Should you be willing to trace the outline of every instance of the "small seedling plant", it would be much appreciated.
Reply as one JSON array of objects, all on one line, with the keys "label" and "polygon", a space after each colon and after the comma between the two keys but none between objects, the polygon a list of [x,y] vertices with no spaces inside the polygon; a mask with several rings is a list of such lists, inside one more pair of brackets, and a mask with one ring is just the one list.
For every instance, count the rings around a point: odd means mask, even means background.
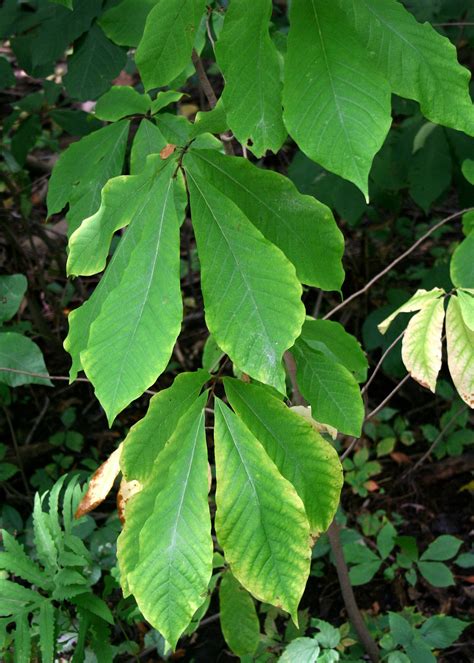
[{"label": "small seedling plant", "polygon": [[[146,416],[134,425],[115,453],[93,477],[80,514],[101,502],[120,471],[124,525],[117,544],[120,581],[124,596],[132,595],[143,615],[174,650],[180,637],[202,614],[218,579],[222,628],[229,645],[239,656],[252,655],[259,644],[255,599],[283,610],[298,624],[298,607],[309,575],[312,543],[333,522],[343,481],[342,466],[328,432],[359,438],[366,415],[360,385],[367,380],[368,362],[358,340],[330,317],[346,303],[342,302],[323,319],[308,316],[302,298],[304,289],[340,292],[344,279],[344,238],[328,206],[300,192],[286,176],[263,167],[259,159],[293,141],[309,159],[357,186],[367,202],[369,170],[391,127],[391,95],[417,101],[427,122],[425,140],[439,124],[474,136],[474,111],[469,92],[469,72],[457,62],[455,47],[426,23],[419,23],[397,0],[292,0],[287,35],[271,21],[279,2],[239,0],[223,3],[200,0],[124,0],[101,13],[91,3],[57,0],[65,26],[72,16],[75,45],[63,82],[72,96],[97,100],[94,117],[102,126],[69,146],[59,157],[49,182],[47,203],[50,216],[66,209],[69,235],[67,269],[70,277],[102,275],[89,298],[68,315],[69,331],[64,346],[72,358],[71,381],[83,370],[112,425],[120,413],[153,386],[168,366],[183,323],[179,232],[189,218],[195,237],[208,339],[202,370],[180,373],[171,386],[152,396]],[[414,312],[403,336],[403,362],[414,379],[434,392],[441,363],[444,324],[450,375],[461,398],[471,408],[474,402],[474,235],[471,230],[460,243],[451,260],[452,291],[421,289],[378,326],[384,334],[399,313]],[[210,110],[197,113],[194,122],[167,112],[196,71]],[[312,648],[314,660],[337,661],[340,636],[321,621],[318,636],[291,644],[289,649]],[[362,495],[379,466],[363,449],[346,465],[355,491]],[[214,70],[220,71],[222,92],[218,100],[200,57],[207,35],[211,35]],[[143,87],[109,86],[125,64],[128,52],[138,69]],[[41,30],[24,47],[25,66],[41,75],[43,65],[35,45]],[[311,406],[311,416],[288,406],[297,393]],[[422,575],[440,557],[421,557],[415,562]],[[226,565],[219,577],[212,571],[217,551]],[[474,184],[473,161],[465,161],[464,174]],[[28,31],[24,16],[18,16],[13,30]],[[241,630],[235,611],[244,616],[248,628]],[[16,628],[21,639],[26,623],[22,616]],[[21,281],[0,286],[23,288]],[[390,546],[384,542],[380,565]]]}]

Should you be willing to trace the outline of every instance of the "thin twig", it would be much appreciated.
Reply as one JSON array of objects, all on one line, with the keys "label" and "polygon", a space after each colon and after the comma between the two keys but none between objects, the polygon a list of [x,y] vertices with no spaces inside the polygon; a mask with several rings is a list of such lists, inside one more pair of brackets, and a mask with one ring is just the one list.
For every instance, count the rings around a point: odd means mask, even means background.
[{"label": "thin twig", "polygon": [[376,643],[368,630],[356,601],[349,576],[348,568],[344,556],[340,538],[339,526],[334,519],[327,532],[333,555],[342,595],[349,619],[357,633],[364,647],[372,662],[377,663],[380,659],[379,651]]},{"label": "thin twig", "polygon": [[193,49],[192,54],[192,60],[198,76],[199,82],[204,93],[209,103],[210,108],[212,109],[216,106],[217,102],[217,98],[208,77],[206,73],[200,57],[195,49]]},{"label": "thin twig", "polygon": [[397,385],[381,403],[366,416],[364,422],[375,416],[391,399],[411,377],[409,373],[397,384]]},{"label": "thin twig", "polygon": [[[0,367],[0,372],[7,372],[20,375],[25,375],[31,377],[37,378],[48,379],[52,381],[70,381],[70,378],[67,376],[57,376],[46,374],[39,373],[17,369],[13,369],[8,367]],[[80,377],[76,377],[74,382],[78,382],[91,383],[91,382],[88,378]],[[158,392],[151,390],[145,390],[143,393],[154,395]],[[69,385],[72,386],[73,382]]]},{"label": "thin twig", "polygon": [[339,311],[348,304],[361,295],[367,292],[374,284],[395,267],[395,266],[409,255],[434,232],[446,223],[459,217],[466,213],[474,210],[474,206],[449,215],[437,223],[425,233],[404,252],[385,268],[370,280],[361,288],[331,310],[324,316],[324,320],[331,318],[335,313]]},{"label": "thin twig", "polygon": [[442,429],[425,454],[416,462],[414,466],[407,471],[400,479],[404,479],[410,474],[417,470],[427,459],[433,452],[448,430],[461,414],[467,409],[467,405],[463,404],[455,413],[449,420]]},{"label": "thin twig", "polygon": [[404,335],[406,330],[403,330],[401,334],[395,339],[385,351],[382,355],[379,361],[373,371],[369,379],[362,389],[361,391],[361,395],[367,392],[368,389],[381,367],[384,361],[393,348],[395,347]]},{"label": "thin twig", "polygon": [[30,430],[25,440],[24,445],[25,447],[29,445],[40,423],[44,417],[48,409],[50,402],[50,398],[46,397],[42,408],[39,414],[34,421],[33,425]]}]

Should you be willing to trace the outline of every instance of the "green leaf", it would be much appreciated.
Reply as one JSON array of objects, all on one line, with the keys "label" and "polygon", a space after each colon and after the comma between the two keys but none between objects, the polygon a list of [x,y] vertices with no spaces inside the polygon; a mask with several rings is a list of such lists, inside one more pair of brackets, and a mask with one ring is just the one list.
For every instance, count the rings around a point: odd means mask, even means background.
[{"label": "green leaf", "polygon": [[445,314],[443,297],[431,301],[410,319],[403,338],[402,347],[402,360],[411,377],[423,386],[435,393],[438,374],[441,368],[442,360],[442,334]]},{"label": "green leaf", "polygon": [[474,553],[469,552],[467,553],[463,553],[459,555],[455,561],[456,565],[462,568],[473,568],[474,566]]},{"label": "green leaf", "polygon": [[193,223],[201,265],[201,281],[204,300],[207,326],[222,350],[227,353],[238,368],[258,380],[270,384],[285,394],[284,372],[281,361],[284,351],[290,347],[300,332],[305,313],[301,299],[301,289],[293,267],[280,250],[265,239],[235,204],[210,183],[187,170]]},{"label": "green leaf", "polygon": [[234,577],[231,572],[225,572],[222,578],[219,590],[220,624],[226,642],[234,654],[240,657],[251,655],[256,651],[259,643],[260,626],[253,599]]},{"label": "green leaf", "polygon": [[418,101],[424,115],[433,122],[454,128],[474,135],[474,112],[469,92],[469,71],[458,64],[455,46],[445,37],[441,35],[428,23],[419,24],[403,5],[395,0],[351,0],[350,2],[339,0],[339,4],[343,8],[377,69],[388,78],[393,92],[397,95]]},{"label": "green leaf", "polygon": [[137,175],[121,176],[110,179],[104,186],[101,196],[101,205],[95,214],[85,219],[71,236],[69,242],[69,254],[67,264],[68,275],[91,275],[102,271],[105,267],[112,237],[116,231],[134,222],[136,218],[145,215],[149,217],[156,215],[160,205],[159,196],[162,192],[162,180],[160,176],[169,164],[158,155],[154,155],[147,159],[144,169]]},{"label": "green leaf", "polygon": [[159,0],[148,15],[143,36],[138,46],[136,54],[136,62],[146,90],[167,85],[181,73],[189,63],[196,33],[205,7],[205,0]]},{"label": "green leaf", "polygon": [[0,607],[0,616],[20,615],[23,612],[28,612],[32,609],[44,599],[39,594],[16,583],[5,579],[0,579],[0,594],[1,598]]},{"label": "green leaf", "polygon": [[301,392],[312,408],[313,417],[320,423],[327,424],[348,435],[360,436],[364,414],[364,406],[358,385],[352,373],[344,366],[318,351],[312,350],[304,341],[298,341],[292,351],[295,357],[297,366],[297,379]]},{"label": "green leaf", "polygon": [[[216,45],[217,63],[221,70],[225,80],[225,85],[222,98],[228,124],[238,141],[244,144],[249,143],[249,148],[258,157],[262,156],[268,149],[276,153],[281,147],[286,137],[286,131],[282,120],[281,78],[278,52],[269,34],[269,23],[272,12],[272,0],[262,0],[256,4],[253,0],[242,0],[236,3],[231,3],[225,14],[224,26]],[[245,52],[245,61],[241,58]]]},{"label": "green leaf", "polygon": [[257,385],[249,384],[226,377],[224,381],[226,394],[233,409],[261,444],[282,475],[293,485],[304,504],[312,533],[319,533],[326,530],[332,521],[336,512],[343,482],[342,468],[335,449],[319,435],[309,422],[291,410],[282,402]]},{"label": "green leaf", "polygon": [[443,562],[419,561],[418,564],[418,568],[420,572],[427,581],[435,587],[445,587],[454,585],[455,583],[453,576],[449,568]]},{"label": "green leaf", "polygon": [[378,65],[370,56],[370,50],[354,36],[353,28],[342,11],[335,4],[321,0],[293,0],[290,12],[290,29],[285,66],[285,79],[283,97],[285,123],[290,134],[309,157],[329,170],[357,184],[368,200],[368,176],[374,156],[380,149],[390,126],[390,88]]},{"label": "green leaf", "polygon": [[87,593],[81,594],[71,599],[71,602],[77,606],[82,607],[103,620],[112,625],[114,624],[114,618],[106,602],[96,595],[89,592]]},{"label": "green leaf", "polygon": [[[37,345],[30,339],[15,332],[1,332],[0,337],[0,382],[6,384],[11,387],[17,387],[26,384],[40,384],[49,386],[53,386],[49,379],[26,374],[28,373],[47,375],[48,374],[41,351]],[[16,373],[12,371],[20,371],[20,373]],[[8,369],[12,369],[11,373]]]},{"label": "green leaf", "polygon": [[98,99],[95,109],[95,116],[101,120],[114,122],[128,115],[144,115],[151,110],[151,100],[148,95],[139,93],[132,86],[112,86],[107,92]]},{"label": "green leaf", "polygon": [[102,29],[109,39],[119,45],[137,47],[142,37],[145,27],[146,20],[151,10],[157,4],[157,0],[122,0],[120,3],[110,8],[100,17],[99,24]]},{"label": "green leaf", "polygon": [[203,350],[202,358],[202,362],[203,368],[210,372],[216,371],[222,358],[225,356],[223,352],[216,342],[213,336],[209,335],[205,343]]},{"label": "green leaf", "polygon": [[179,224],[174,201],[173,174],[176,166],[169,161],[165,168],[153,183],[153,195],[148,196],[140,214],[143,230],[126,266],[120,282],[105,298],[98,315],[91,325],[87,347],[81,354],[81,362],[88,377],[94,386],[96,395],[106,412],[110,425],[120,411],[152,385],[167,366],[177,337],[181,328],[182,308],[179,275]]},{"label": "green leaf", "polygon": [[41,658],[42,663],[54,663],[55,645],[56,640],[55,635],[55,609],[52,603],[48,601],[44,601],[40,607],[38,624],[39,626],[40,644]]},{"label": "green leaf", "polygon": [[474,288],[474,232],[471,232],[459,245],[454,252],[451,259],[450,268],[450,273],[451,279],[454,285],[459,288],[466,288],[470,289]]},{"label": "green leaf", "polygon": [[410,661],[418,663],[435,663],[436,659],[431,652],[429,647],[418,635],[417,631],[405,618],[398,614],[390,612],[389,615],[390,633],[395,644],[402,646],[407,653]]},{"label": "green leaf", "polygon": [[154,122],[150,120],[144,119],[140,123],[132,144],[130,160],[130,171],[132,175],[136,175],[145,168],[147,157],[152,154],[159,154],[162,149],[167,146],[167,142]]},{"label": "green leaf", "polygon": [[426,306],[430,305],[437,299],[446,293],[440,288],[434,288],[429,291],[422,289],[417,290],[415,294],[378,325],[377,327],[380,333],[385,335],[385,333],[393,321],[399,314],[417,311],[422,309]]},{"label": "green leaf", "polygon": [[5,529],[1,531],[4,548],[6,552],[0,552],[0,569],[6,570],[12,574],[18,576],[32,584],[44,589],[48,586],[48,579],[46,573],[34,562],[27,556],[22,545],[15,540]]},{"label": "green leaf", "polygon": [[451,295],[446,314],[446,329],[448,360],[449,370],[455,386],[460,396],[471,408],[474,407],[474,332],[466,324],[462,316],[462,312],[457,297]]},{"label": "green leaf", "polygon": [[360,344],[355,337],[345,331],[344,327],[340,324],[336,322],[323,320],[316,320],[307,318],[302,329],[301,339],[312,349],[320,352],[342,364],[352,373],[358,382],[364,382],[367,377],[368,363],[367,358]]},{"label": "green leaf", "polygon": [[50,521],[49,514],[45,513],[42,508],[42,498],[36,493],[34,502],[33,519],[33,527],[34,541],[38,558],[40,562],[44,565],[47,571],[57,570],[57,549],[54,542],[49,523]]},{"label": "green leaf", "polygon": [[[212,571],[213,545],[211,535],[211,523],[208,502],[208,470],[204,424],[204,408],[208,396],[204,393],[181,419],[174,434],[158,458],[153,469],[153,475],[142,491],[132,498],[133,510],[127,508],[126,528],[139,548],[139,563],[129,571],[120,567],[127,575],[127,579],[142,614],[166,639],[174,649],[180,636],[205,598]],[[144,523],[140,522],[140,509],[147,511],[151,507],[150,515]],[[141,528],[137,528],[136,517]]]},{"label": "green leaf", "polygon": [[349,575],[350,581],[353,586],[363,585],[371,581],[379,569],[382,563],[378,558],[377,560],[358,564],[350,568]]},{"label": "green leaf", "polygon": [[465,323],[469,329],[474,331],[474,289],[469,291],[458,290],[457,293],[458,300],[461,311],[462,317]]},{"label": "green leaf", "polygon": [[164,91],[160,91],[152,102],[151,105],[151,114],[154,115],[167,106],[180,100],[184,96],[189,96],[185,94],[185,93],[173,90],[168,90]]},{"label": "green leaf", "polygon": [[410,196],[427,213],[433,203],[450,185],[452,174],[452,162],[449,145],[446,139],[444,130],[440,127],[436,127],[429,135],[422,149],[417,150],[410,161],[408,175]]},{"label": "green leaf", "polygon": [[450,535],[444,535],[440,536],[432,542],[421,556],[419,560],[423,561],[427,560],[444,561],[453,558],[457,553],[462,544],[462,540]]},{"label": "green leaf", "polygon": [[82,220],[97,211],[99,207],[101,189],[108,179],[117,175],[121,172],[125,153],[129,125],[129,121],[121,121],[105,127],[86,136],[71,145],[59,158],[50,177],[47,197],[48,215],[58,213],[69,203],[70,207],[67,217],[71,231],[77,228]]},{"label": "green leaf", "polygon": [[204,133],[219,134],[227,131],[228,127],[225,110],[221,99],[219,99],[216,105],[212,110],[205,112],[200,111],[196,115],[192,131],[192,136],[198,136]]},{"label": "green leaf", "polygon": [[386,522],[383,526],[377,535],[376,541],[378,550],[380,555],[382,559],[386,559],[392,551],[395,545],[395,541],[397,534],[395,527],[389,522]]},{"label": "green leaf", "polygon": [[9,320],[16,314],[27,288],[27,278],[22,274],[15,274],[13,275],[0,276],[0,324]]},{"label": "green leaf", "polygon": [[198,370],[197,372],[183,373],[177,376],[171,387],[163,390],[151,398],[147,414],[131,428],[124,442],[120,460],[122,472],[127,480],[137,480],[144,484],[150,479],[155,461],[174,432],[180,420],[197,397],[203,385],[210,377],[206,371]]},{"label": "green leaf", "polygon": [[3,55],[0,59],[0,89],[2,90],[6,88],[13,87],[16,83],[16,78],[14,74],[11,66],[9,62]]},{"label": "green leaf", "polygon": [[298,660],[298,663],[314,663],[319,660],[320,648],[316,639],[305,637],[300,637],[292,641],[285,649],[282,655],[279,659],[279,663],[294,663]]},{"label": "green leaf", "polygon": [[97,98],[109,88],[112,80],[117,77],[121,70],[126,66],[127,56],[125,51],[111,42],[97,25],[94,23],[68,61],[68,70],[63,79],[64,84],[69,95],[83,101]]},{"label": "green leaf", "polygon": [[344,277],[341,259],[344,251],[344,241],[330,210],[312,197],[301,195],[289,180],[278,173],[258,168],[245,159],[226,157],[213,150],[195,150],[187,156],[185,162],[188,168],[205,179],[236,204],[265,237],[281,249],[294,265],[299,279],[304,283],[328,290],[340,290]]},{"label": "green leaf", "polygon": [[297,609],[309,572],[310,553],[309,540],[309,526],[302,502],[291,484],[283,478],[260,444],[240,420],[217,398],[215,404],[215,450],[217,482],[215,527],[218,540],[223,549],[226,560],[238,581],[258,599],[275,605],[289,612],[297,624]]},{"label": "green leaf", "polygon": [[461,620],[442,614],[430,618],[420,627],[420,634],[425,642],[432,648],[441,649],[449,647],[457,641],[462,632],[466,629],[469,624]]},{"label": "green leaf", "polygon": [[16,620],[16,626],[14,634],[14,663],[31,663],[31,635],[29,622],[26,614],[21,614]]}]

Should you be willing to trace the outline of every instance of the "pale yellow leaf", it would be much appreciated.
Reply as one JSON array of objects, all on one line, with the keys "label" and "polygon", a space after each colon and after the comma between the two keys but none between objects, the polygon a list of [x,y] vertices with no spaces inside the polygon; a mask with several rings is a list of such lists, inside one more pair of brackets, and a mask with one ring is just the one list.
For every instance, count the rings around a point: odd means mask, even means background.
[{"label": "pale yellow leaf", "polygon": [[446,328],[448,359],[448,365],[455,386],[462,399],[472,408],[474,408],[474,332],[466,324],[463,318],[458,298],[452,295],[449,302],[446,317]]},{"label": "pale yellow leaf", "polygon": [[410,299],[397,309],[394,312],[378,325],[378,329],[381,334],[385,334],[385,333],[392,322],[400,313],[407,313],[417,311],[428,305],[434,300],[445,294],[444,290],[440,288],[435,288],[429,291],[422,289],[417,290],[415,294]]}]

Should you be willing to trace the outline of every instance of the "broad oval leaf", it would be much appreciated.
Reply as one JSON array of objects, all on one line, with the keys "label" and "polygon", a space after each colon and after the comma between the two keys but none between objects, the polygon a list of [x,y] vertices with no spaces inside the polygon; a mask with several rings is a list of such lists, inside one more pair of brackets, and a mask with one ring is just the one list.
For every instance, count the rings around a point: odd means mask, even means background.
[{"label": "broad oval leaf", "polygon": [[[269,35],[269,23],[272,12],[272,0],[240,0],[240,2],[231,2],[226,12],[223,28],[216,45],[217,62],[225,79],[225,85],[222,97],[228,123],[238,141],[245,144],[249,141],[249,149],[259,158],[269,149],[277,153],[287,136],[282,117],[281,81],[279,57],[275,46]],[[241,58],[245,51],[245,59]]]},{"label": "broad oval leaf", "polygon": [[148,199],[148,204],[142,207],[140,217],[144,218],[143,230],[132,253],[119,283],[106,297],[96,318],[91,325],[87,347],[81,354],[81,361],[85,371],[94,386],[96,395],[104,408],[110,424],[119,412],[155,382],[168,363],[181,326],[182,308],[179,275],[179,223],[175,208],[173,178],[175,166],[171,161],[154,181],[152,194]]},{"label": "broad oval leaf", "polygon": [[424,115],[433,122],[454,128],[474,135],[474,110],[469,92],[469,71],[458,64],[456,49],[449,39],[441,35],[428,23],[420,24],[397,0],[339,0],[339,5],[350,19],[367,52],[372,55],[374,66],[388,78],[393,92],[401,96],[418,101]]},{"label": "broad oval leaf", "polygon": [[187,171],[193,222],[201,265],[201,279],[207,324],[217,343],[230,357],[239,369],[285,393],[284,373],[281,360],[284,352],[293,344],[301,329],[305,313],[301,298],[302,291],[293,266],[278,248],[265,239],[233,202],[212,185],[191,171]]},{"label": "broad oval leaf", "polygon": [[122,471],[127,480],[139,480],[142,484],[146,483],[153,471],[154,462],[174,432],[179,421],[199,394],[203,385],[209,378],[209,374],[203,369],[196,372],[182,373],[176,377],[171,387],[162,390],[151,398],[146,416],[131,428],[123,444],[123,449],[120,461]]},{"label": "broad oval leaf", "polygon": [[105,267],[113,234],[118,230],[128,225],[143,215],[149,215],[157,212],[153,210],[154,201],[158,201],[159,190],[156,183],[160,173],[168,164],[158,154],[152,156],[148,159],[144,168],[138,175],[122,176],[115,177],[107,182],[102,191],[100,208],[94,215],[84,220],[80,226],[71,236],[69,242],[69,254],[67,264],[67,270],[70,275],[91,275],[102,271]]},{"label": "broad oval leaf", "polygon": [[311,405],[314,418],[319,422],[334,427],[340,432],[358,437],[360,435],[364,416],[364,407],[358,384],[351,372],[343,365],[319,351],[313,350],[304,341],[299,340],[292,350],[296,360],[297,368],[297,380],[302,394]]},{"label": "broad oval leaf", "polygon": [[456,287],[470,289],[474,288],[474,232],[471,232],[459,245],[455,250],[451,258],[450,271],[451,280]]},{"label": "broad oval leaf", "polygon": [[7,275],[0,276],[0,324],[9,320],[13,317],[18,310],[28,285],[26,277],[22,274]]},{"label": "broad oval leaf", "polygon": [[136,62],[146,90],[167,85],[183,71],[190,60],[197,27],[198,27],[205,7],[205,0],[158,0],[155,6],[147,16],[144,33],[136,53]]},{"label": "broad oval leaf", "polygon": [[[120,537],[125,539],[118,549],[120,567],[143,615],[166,638],[173,648],[195,613],[205,599],[212,571],[213,544],[211,534],[211,522],[208,504],[208,470],[204,420],[204,408],[208,394],[203,394],[181,419],[173,436],[158,457],[148,482],[127,504],[125,528]],[[138,548],[138,556],[130,566],[124,557],[126,546]]]},{"label": "broad oval leaf", "polygon": [[41,350],[31,339],[16,332],[1,332],[0,337],[0,383],[4,383],[11,387],[17,387],[26,384],[40,384],[50,386],[54,386],[48,378],[40,377],[34,374],[44,375],[48,375]]},{"label": "broad oval leaf", "polygon": [[147,157],[152,154],[159,154],[162,149],[166,147],[167,142],[156,125],[152,120],[145,119],[141,121],[133,140],[130,157],[130,174],[135,175],[144,169],[146,165]]},{"label": "broad oval leaf", "polygon": [[215,524],[217,537],[233,573],[240,583],[258,599],[275,605],[289,612],[297,624],[297,608],[309,574],[310,552],[309,526],[302,502],[294,488],[279,472],[258,441],[233,412],[216,398],[215,409],[215,450],[217,483]]},{"label": "broad oval leaf", "polygon": [[251,655],[256,651],[259,641],[260,626],[253,599],[235,578],[231,572],[227,571],[222,578],[219,589],[220,623],[225,640],[232,651],[239,657]]},{"label": "broad oval leaf", "polygon": [[316,320],[307,318],[303,326],[301,338],[310,348],[319,351],[343,364],[354,376],[358,382],[363,382],[367,379],[368,362],[367,358],[360,344],[355,337],[345,331],[344,327],[339,323],[327,320]]},{"label": "broad oval leaf", "polygon": [[290,14],[290,29],[285,65],[285,77],[283,97],[285,123],[290,134],[305,154],[329,170],[355,183],[368,199],[368,176],[374,156],[381,147],[391,124],[390,105],[390,88],[375,62],[371,59],[366,47],[356,38],[352,27],[344,14],[335,3],[324,0],[292,0]]},{"label": "broad oval leaf", "polygon": [[300,194],[290,180],[277,173],[257,167],[245,159],[225,156],[214,150],[191,150],[186,159],[187,167],[208,181],[234,202],[267,239],[280,248],[295,266],[297,275],[301,282],[328,290],[339,290],[344,280],[342,262],[344,239],[329,208],[312,197]]},{"label": "broad oval leaf", "polygon": [[224,382],[226,394],[233,409],[262,445],[283,476],[293,485],[304,504],[312,533],[316,534],[325,531],[333,520],[339,501],[343,480],[342,467],[334,447],[320,436],[310,423],[298,414],[292,411],[282,402],[257,385],[249,384],[233,379],[225,378]]},{"label": "broad oval leaf", "polygon": [[157,4],[157,0],[123,0],[106,10],[98,21],[100,26],[108,37],[114,42],[119,45],[137,47],[142,37],[147,17],[153,7]]},{"label": "broad oval leaf", "polygon": [[402,345],[402,359],[405,366],[412,377],[423,386],[429,388],[434,394],[436,387],[437,377],[441,368],[442,358],[442,343],[441,339],[444,320],[444,298],[437,298],[425,306],[410,319],[404,335]]},{"label": "broad oval leaf", "polygon": [[448,364],[452,379],[457,390],[462,399],[472,408],[474,408],[474,332],[466,324],[463,318],[459,302],[456,296],[451,296],[446,313],[446,329],[448,360]]},{"label": "broad oval leaf", "polygon": [[121,172],[125,153],[129,126],[129,122],[124,120],[107,126],[86,136],[69,146],[67,150],[62,153],[55,166],[49,181],[47,198],[48,216],[59,212],[69,203],[69,210],[67,216],[70,232],[74,231],[80,224],[82,220],[96,212],[100,204],[101,189],[108,180]]},{"label": "broad oval leaf", "polygon": [[457,290],[457,295],[462,314],[463,319],[468,328],[474,331],[474,289],[463,291],[465,290]]},{"label": "broad oval leaf", "polygon": [[113,86],[102,96],[98,100],[95,107],[95,116],[102,120],[114,122],[128,115],[145,115],[151,108],[151,100],[149,96],[145,94],[141,94],[130,86],[120,85],[122,86]]}]

